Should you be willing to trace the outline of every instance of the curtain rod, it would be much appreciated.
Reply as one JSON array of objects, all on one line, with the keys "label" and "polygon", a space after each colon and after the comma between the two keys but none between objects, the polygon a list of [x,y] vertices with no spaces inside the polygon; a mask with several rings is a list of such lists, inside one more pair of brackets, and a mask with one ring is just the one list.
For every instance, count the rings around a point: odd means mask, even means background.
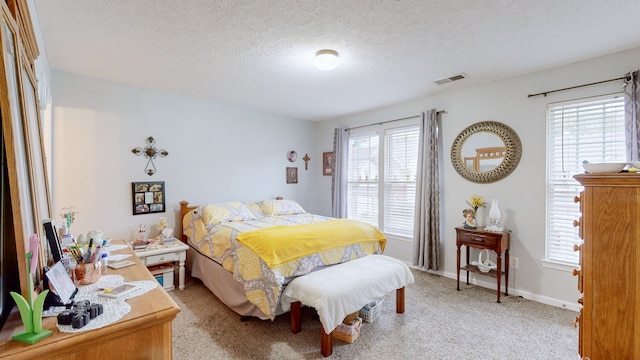
[{"label": "curtain rod", "polygon": [[[376,125],[381,125],[387,123],[398,121],[415,118],[421,116],[419,115],[416,115],[412,116],[406,117],[390,120],[364,125],[357,126],[349,128],[346,128],[345,131],[347,131],[353,129]],[[446,110],[439,110],[438,109],[437,114],[447,113]]]},{"label": "curtain rod", "polygon": [[623,77],[622,77],[611,79],[580,85],[565,88],[553,90],[548,91],[534,94],[530,94],[529,93],[528,98],[534,97],[542,95],[547,96],[547,94],[563,91],[589,86],[600,84],[610,82],[621,80],[625,80],[629,79],[630,75],[628,74]]}]

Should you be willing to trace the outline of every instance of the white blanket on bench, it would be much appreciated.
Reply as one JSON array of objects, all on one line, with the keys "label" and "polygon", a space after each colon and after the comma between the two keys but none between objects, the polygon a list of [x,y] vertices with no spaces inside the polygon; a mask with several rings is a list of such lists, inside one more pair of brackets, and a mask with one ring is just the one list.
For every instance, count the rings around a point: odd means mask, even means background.
[{"label": "white blanket on bench", "polygon": [[413,275],[408,267],[401,261],[385,255],[370,255],[361,258],[328,267],[294,279],[287,285],[281,297],[281,306],[284,311],[289,311],[291,303],[298,301],[305,305],[315,308],[327,334],[331,333],[343,320],[347,315],[357,311],[367,304],[394,290],[404,287],[414,281]]}]

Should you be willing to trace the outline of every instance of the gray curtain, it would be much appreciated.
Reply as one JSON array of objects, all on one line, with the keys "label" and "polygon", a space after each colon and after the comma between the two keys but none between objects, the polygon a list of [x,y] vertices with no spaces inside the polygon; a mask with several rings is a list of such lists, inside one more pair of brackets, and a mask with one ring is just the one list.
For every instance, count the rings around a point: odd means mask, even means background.
[{"label": "gray curtain", "polygon": [[334,159],[332,173],[332,217],[339,218],[346,218],[347,214],[347,170],[348,140],[349,132],[342,128],[336,128],[334,131],[334,148],[333,146]]},{"label": "gray curtain", "polygon": [[625,109],[625,130],[627,149],[627,161],[632,162],[636,162],[640,160],[640,125],[638,116],[640,99],[638,77],[638,70],[628,73],[624,83]]},{"label": "gray curtain", "polygon": [[421,114],[418,162],[415,207],[413,265],[428,270],[438,270],[440,254],[440,228],[439,199],[440,195],[439,186],[438,143],[438,112],[433,109]]}]

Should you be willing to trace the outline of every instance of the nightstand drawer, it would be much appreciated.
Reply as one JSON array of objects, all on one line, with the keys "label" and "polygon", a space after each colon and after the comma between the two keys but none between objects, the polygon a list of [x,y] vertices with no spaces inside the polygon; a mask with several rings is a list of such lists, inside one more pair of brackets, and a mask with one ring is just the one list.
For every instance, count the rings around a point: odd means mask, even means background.
[{"label": "nightstand drawer", "polygon": [[145,265],[149,266],[151,265],[169,262],[179,261],[179,255],[176,253],[167,253],[165,254],[156,255],[152,256],[149,256],[145,258]]},{"label": "nightstand drawer", "polygon": [[474,245],[485,246],[491,248],[496,248],[498,242],[502,235],[500,232],[495,235],[480,234],[472,232],[459,232],[458,234],[457,241],[458,245],[464,244],[465,245]]}]

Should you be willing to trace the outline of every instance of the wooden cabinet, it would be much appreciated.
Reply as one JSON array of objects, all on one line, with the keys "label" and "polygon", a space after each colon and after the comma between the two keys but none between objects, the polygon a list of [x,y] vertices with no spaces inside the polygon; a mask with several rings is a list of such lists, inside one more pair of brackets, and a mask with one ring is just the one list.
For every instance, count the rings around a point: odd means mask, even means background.
[{"label": "wooden cabinet", "polygon": [[[148,267],[155,265],[169,263],[173,267],[176,262],[178,266],[178,271],[179,289],[182,290],[185,288],[185,270],[186,252],[189,248],[188,245],[176,239],[172,245],[166,245],[166,247],[148,248],[144,250],[138,250],[134,252],[142,262]],[[165,289],[170,290],[174,289],[174,285],[163,283]]]},{"label": "wooden cabinet", "polygon": [[[509,244],[510,236],[508,230],[497,232],[478,229],[468,229],[461,227],[456,227],[457,262],[457,290],[460,290],[459,281],[460,283],[460,270],[467,271],[466,283],[469,284],[469,272],[491,276],[496,278],[497,286],[497,302],[500,303],[501,279],[504,272],[505,278],[505,295],[508,295],[509,252]],[[485,273],[480,271],[477,266],[471,264],[469,250],[470,247],[481,249],[487,249],[493,251],[497,254],[497,269]],[[461,246],[466,246],[466,265],[461,267]],[[504,268],[502,262],[502,254],[504,253]]]},{"label": "wooden cabinet", "polygon": [[578,278],[578,288],[584,295],[577,301],[583,305],[577,320],[579,324],[579,343],[578,350],[583,359],[640,359],[640,174],[626,173],[617,174],[583,174],[574,176],[584,187],[579,199],[582,216],[576,223],[580,228],[583,244],[574,248],[580,252],[580,269],[573,272]]},{"label": "wooden cabinet", "polygon": [[[53,335],[35,344],[30,345],[11,340],[11,336],[24,330],[17,311],[0,333],[0,359],[76,359],[80,360],[127,359],[172,359],[172,321],[180,310],[173,300],[162,287],[158,286],[141,296],[126,300],[131,306],[130,312],[114,323],[98,329],[75,333],[62,333],[56,327],[57,318],[53,317],[44,318],[43,327],[53,331]],[[131,266],[116,270],[109,268],[109,274],[117,274],[123,276],[125,281],[155,280],[143,263],[135,256],[130,256],[130,260],[136,262],[135,266]],[[115,253],[133,252],[130,248],[114,252]]]}]

